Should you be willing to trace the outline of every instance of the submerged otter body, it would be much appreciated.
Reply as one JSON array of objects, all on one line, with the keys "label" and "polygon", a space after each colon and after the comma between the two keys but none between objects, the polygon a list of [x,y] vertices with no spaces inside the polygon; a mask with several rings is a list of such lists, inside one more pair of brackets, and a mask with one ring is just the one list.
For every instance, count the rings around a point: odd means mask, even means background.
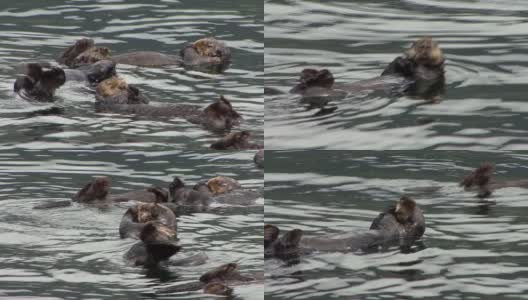
[{"label": "submerged otter body", "polygon": [[133,200],[141,202],[157,202],[163,195],[163,191],[157,188],[151,188],[143,190],[136,190],[119,194],[110,194],[110,178],[102,176],[104,177],[97,177],[89,183],[87,184],[72,197],[73,202],[89,203],[98,202],[124,202]]},{"label": "submerged otter body", "polygon": [[230,102],[222,96],[216,101],[208,106],[204,109],[198,106],[181,104],[177,105],[162,105],[156,106],[147,104],[148,100],[140,92],[137,88],[129,85],[122,79],[114,77],[101,82],[97,87],[96,92],[96,112],[111,113],[132,114],[145,117],[174,117],[183,118],[192,123],[199,124],[210,130],[222,130],[229,129],[239,124],[241,117],[233,108]]},{"label": "submerged otter body", "polygon": [[278,227],[269,224],[264,227],[264,237],[265,257],[274,257],[284,259],[291,259],[296,258],[300,255],[315,252],[340,252],[371,251],[380,247],[384,249],[394,245],[397,245],[403,248],[408,248],[418,239],[422,236],[425,231],[425,221],[422,211],[418,208],[413,200],[404,196],[400,200],[396,205],[381,213],[378,217],[373,220],[370,230],[362,232],[347,233],[330,235],[318,237],[303,237],[303,231],[296,229],[286,232],[282,237],[278,237],[280,232]]},{"label": "submerged otter body", "polygon": [[303,95],[303,101],[323,105],[331,99],[336,98],[342,98],[348,94],[352,94],[364,91],[384,91],[389,94],[394,95],[406,94],[411,96],[415,96],[429,100],[434,100],[436,96],[442,93],[445,84],[444,69],[444,56],[437,43],[428,36],[415,41],[410,48],[405,51],[404,55],[396,58],[385,68],[380,77],[349,84],[335,84],[333,76],[327,69],[320,70],[306,69],[301,72],[299,82],[290,92]]},{"label": "submerged otter body", "polygon": [[220,150],[232,150],[230,149],[237,150],[258,149],[262,149],[264,145],[260,144],[251,143],[250,141],[251,134],[247,131],[243,131],[239,132],[233,132],[228,134],[219,140],[209,146],[213,149]]},{"label": "submerged otter body", "polygon": [[17,78],[14,84],[14,92],[16,93],[26,100],[33,100],[41,102],[52,102],[55,91],[66,82],[66,77],[65,72],[61,68],[55,67],[48,69],[46,69],[41,65],[37,63],[29,63],[26,67],[26,74]]},{"label": "submerged otter body", "polygon": [[200,276],[199,281],[195,281],[175,286],[171,286],[158,289],[155,294],[163,294],[203,290],[204,293],[209,294],[227,296],[231,295],[234,290],[228,286],[235,286],[254,283],[263,280],[263,273],[253,274],[241,274],[238,269],[238,264],[234,263],[229,263],[213,269]]},{"label": "submerged otter body", "polygon": [[182,63],[181,57],[172,55],[169,55],[151,51],[142,51],[138,52],[127,53],[113,56],[112,55],[112,59],[117,63],[122,64],[151,67],[170,65],[178,65]]}]

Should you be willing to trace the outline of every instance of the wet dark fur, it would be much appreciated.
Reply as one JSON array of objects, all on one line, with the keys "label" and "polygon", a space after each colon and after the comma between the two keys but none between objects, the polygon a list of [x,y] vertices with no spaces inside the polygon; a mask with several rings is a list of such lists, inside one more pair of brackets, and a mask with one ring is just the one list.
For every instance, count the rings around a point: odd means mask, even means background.
[{"label": "wet dark fur", "polygon": [[248,131],[242,131],[240,132],[236,132],[230,133],[214,143],[209,146],[213,149],[218,150],[228,150],[232,149],[236,150],[257,149],[262,149],[264,145],[249,142],[251,135]]},{"label": "wet dark fur", "polygon": [[26,74],[17,78],[14,84],[14,92],[18,94],[25,99],[30,100],[34,100],[44,102],[52,102],[55,91],[65,83],[66,77],[65,72],[61,68],[55,67],[45,70],[40,64],[34,63],[29,63],[27,66]]}]

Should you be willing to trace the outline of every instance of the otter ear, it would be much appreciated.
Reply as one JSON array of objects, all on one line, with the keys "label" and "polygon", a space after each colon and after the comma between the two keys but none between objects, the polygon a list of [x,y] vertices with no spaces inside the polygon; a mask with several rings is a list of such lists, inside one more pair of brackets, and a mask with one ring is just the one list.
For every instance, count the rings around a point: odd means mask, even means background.
[{"label": "otter ear", "polygon": [[226,278],[238,269],[238,265],[235,263],[229,263],[216,268],[202,275],[199,280],[204,283],[208,283],[214,280],[215,279],[219,279]]}]

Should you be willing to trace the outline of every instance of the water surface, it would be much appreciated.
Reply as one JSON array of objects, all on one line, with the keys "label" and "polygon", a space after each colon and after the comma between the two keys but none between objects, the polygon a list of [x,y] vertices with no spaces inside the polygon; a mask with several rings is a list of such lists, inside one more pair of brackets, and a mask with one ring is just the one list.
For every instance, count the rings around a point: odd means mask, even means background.
[{"label": "water surface", "polygon": [[[528,78],[528,64],[526,31],[528,18],[528,3],[521,1],[441,1],[419,0],[393,1],[289,1],[267,0],[265,4],[265,87],[274,92],[266,95],[266,145],[271,149],[431,149],[526,149],[527,118],[528,107],[525,100]],[[300,71],[305,68],[327,68],[333,73],[337,83],[350,83],[379,76],[385,67],[416,39],[427,35],[438,41],[446,57],[446,86],[442,102],[424,106],[422,100],[409,97],[390,97],[383,93],[367,93],[360,91],[350,94],[344,99],[333,101],[326,107],[337,107],[336,111],[316,117],[317,109],[307,110],[307,105],[300,104],[299,97],[286,94],[296,82]]]},{"label": "water surface", "polygon": [[307,237],[329,234],[362,232],[368,229],[373,219],[388,206],[396,202],[403,193],[411,196],[424,211],[427,228],[421,240],[422,245],[409,254],[403,254],[396,248],[374,254],[350,253],[317,253],[302,257],[300,263],[291,266],[274,259],[267,259],[265,264],[266,278],[265,287],[266,299],[509,299],[522,299],[527,291],[528,268],[527,259],[528,221],[526,214],[528,190],[519,188],[498,189],[486,203],[480,203],[473,192],[464,192],[457,183],[483,160],[496,162],[496,181],[526,178],[527,153],[494,153],[451,151],[420,152],[414,151],[267,151],[265,201],[265,222],[278,225],[283,232],[296,228],[302,229]]}]

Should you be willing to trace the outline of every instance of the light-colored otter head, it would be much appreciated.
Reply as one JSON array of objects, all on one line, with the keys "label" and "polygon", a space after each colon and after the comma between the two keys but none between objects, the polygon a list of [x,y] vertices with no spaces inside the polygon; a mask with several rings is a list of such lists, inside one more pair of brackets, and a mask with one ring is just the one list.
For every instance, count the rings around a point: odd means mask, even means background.
[{"label": "light-colored otter head", "polygon": [[203,38],[193,42],[192,46],[200,56],[209,57],[221,57],[224,55],[225,47],[224,43],[217,40],[213,38]]},{"label": "light-colored otter head", "polygon": [[421,65],[438,66],[444,63],[444,55],[437,42],[430,37],[423,37],[414,42],[409,49],[407,49],[405,53],[406,57]]},{"label": "light-colored otter head", "polygon": [[110,190],[111,183],[109,178],[105,176],[95,177],[92,182],[87,184],[78,192],[72,197],[72,200],[78,202],[90,202],[96,200],[101,200],[105,199],[108,194]]},{"label": "light-colored otter head", "polygon": [[241,187],[237,180],[234,179],[229,177],[217,176],[207,181],[207,187],[208,185],[210,191],[215,195],[223,194],[239,188]]},{"label": "light-colored otter head", "polygon": [[416,207],[416,204],[414,200],[406,196],[402,196],[397,204],[395,209],[394,212],[396,218],[400,223],[404,224],[411,221]]},{"label": "light-colored otter head", "polygon": [[96,89],[96,93],[104,97],[110,97],[118,95],[126,91],[128,87],[128,85],[125,80],[117,77],[113,77],[103,81],[98,84]]},{"label": "light-colored otter head", "polygon": [[110,50],[106,47],[92,47],[83,52],[76,57],[73,62],[74,65],[77,66],[88,64],[91,64],[97,62],[101,60],[106,60],[110,58],[110,54],[111,54]]},{"label": "light-colored otter head", "polygon": [[159,212],[158,205],[154,203],[140,203],[138,204],[137,205],[137,222],[140,223],[146,223],[148,222],[157,220],[159,216]]}]

